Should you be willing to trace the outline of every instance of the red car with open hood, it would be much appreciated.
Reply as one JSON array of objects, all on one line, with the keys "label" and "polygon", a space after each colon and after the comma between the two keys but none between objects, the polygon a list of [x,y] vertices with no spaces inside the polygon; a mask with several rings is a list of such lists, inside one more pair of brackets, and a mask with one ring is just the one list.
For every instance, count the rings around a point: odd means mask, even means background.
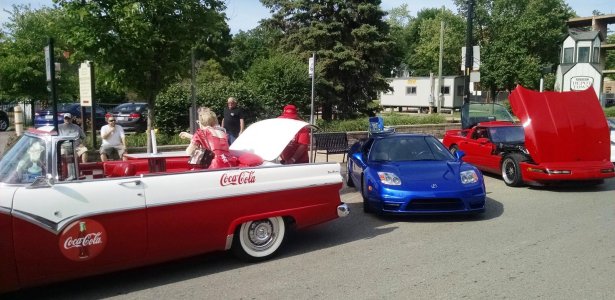
[{"label": "red car with open hood", "polygon": [[519,86],[511,94],[509,100],[514,114],[519,118],[520,122],[516,123],[503,107],[493,104],[471,104],[469,121],[472,126],[468,129],[446,131],[443,142],[452,152],[463,150],[466,154],[464,160],[475,165],[481,170],[501,175],[508,186],[519,186],[525,183],[532,184],[542,184],[561,181],[587,181],[599,183],[605,179],[615,177],[615,171],[610,159],[609,130],[605,116],[594,91],[590,89],[584,91],[564,92],[535,92]]}]

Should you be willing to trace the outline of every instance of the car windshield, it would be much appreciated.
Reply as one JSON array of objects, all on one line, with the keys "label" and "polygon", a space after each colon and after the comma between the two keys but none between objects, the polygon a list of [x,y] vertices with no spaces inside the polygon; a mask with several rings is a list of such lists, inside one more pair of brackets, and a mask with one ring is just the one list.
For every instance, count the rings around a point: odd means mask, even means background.
[{"label": "car windshield", "polygon": [[503,126],[501,127],[495,127],[489,128],[489,132],[491,139],[492,143],[524,143],[525,134],[524,133],[523,127],[519,126]]},{"label": "car windshield", "polygon": [[373,145],[369,155],[369,160],[374,161],[388,161],[392,162],[405,161],[422,161],[427,160],[434,161],[441,161],[454,160],[454,158],[441,142],[431,136],[393,136],[391,137],[377,140]]},{"label": "car windshield", "polygon": [[0,182],[9,183],[29,183],[33,182],[35,178],[46,174],[46,159],[45,142],[39,138],[25,135],[4,155],[0,161]]},{"label": "car windshield", "polygon": [[469,118],[471,124],[476,124],[481,122],[492,121],[505,121],[514,122],[514,118],[512,116],[504,106],[499,104],[493,103],[471,103],[469,107]]}]

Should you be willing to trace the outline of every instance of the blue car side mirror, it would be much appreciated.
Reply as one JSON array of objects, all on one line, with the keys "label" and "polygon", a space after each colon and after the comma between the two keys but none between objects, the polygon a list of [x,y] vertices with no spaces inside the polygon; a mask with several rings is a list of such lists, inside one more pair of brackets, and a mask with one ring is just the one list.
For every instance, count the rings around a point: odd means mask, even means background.
[{"label": "blue car side mirror", "polygon": [[465,155],[465,152],[460,150],[457,150],[455,153],[455,157],[458,161],[462,161],[462,159]]}]

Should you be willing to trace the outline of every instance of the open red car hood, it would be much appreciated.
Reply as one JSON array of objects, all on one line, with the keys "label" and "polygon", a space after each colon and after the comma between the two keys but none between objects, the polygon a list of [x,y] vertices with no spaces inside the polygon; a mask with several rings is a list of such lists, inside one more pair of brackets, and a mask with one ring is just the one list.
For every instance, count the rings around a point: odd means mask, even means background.
[{"label": "open red car hood", "polygon": [[604,113],[593,89],[588,89],[584,91],[558,92],[536,92],[517,86],[509,98],[512,109],[523,125],[525,133],[525,146],[536,163],[576,161],[608,161],[610,154],[609,130]]}]

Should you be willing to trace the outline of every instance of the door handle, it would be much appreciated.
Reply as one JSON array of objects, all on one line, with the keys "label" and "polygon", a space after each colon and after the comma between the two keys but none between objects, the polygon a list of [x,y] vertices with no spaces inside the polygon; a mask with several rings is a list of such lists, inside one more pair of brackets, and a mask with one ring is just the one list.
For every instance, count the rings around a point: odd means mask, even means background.
[{"label": "door handle", "polygon": [[124,185],[132,184],[137,185],[137,186],[141,184],[141,180],[130,180],[132,181],[127,181],[119,183],[119,185],[126,186]]}]

